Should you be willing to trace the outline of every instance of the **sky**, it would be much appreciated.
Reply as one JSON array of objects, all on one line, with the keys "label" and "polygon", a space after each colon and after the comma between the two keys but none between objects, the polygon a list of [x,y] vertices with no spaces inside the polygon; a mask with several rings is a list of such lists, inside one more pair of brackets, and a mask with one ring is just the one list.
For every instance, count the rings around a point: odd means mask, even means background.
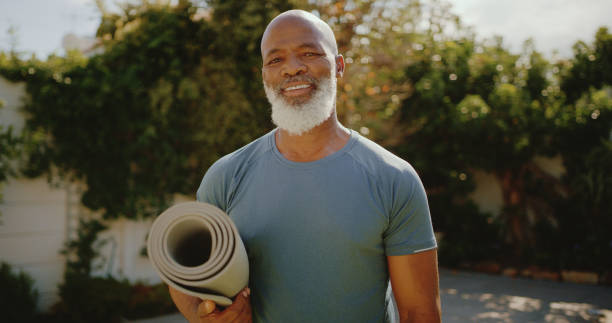
[{"label": "sky", "polygon": [[605,26],[612,31],[612,0],[457,0],[452,2],[454,6],[454,12],[459,15],[464,23],[474,27],[478,37],[483,38],[501,34],[504,38],[504,43],[514,52],[519,52],[525,39],[534,38],[536,48],[550,57],[554,50],[558,50],[560,57],[570,57],[572,53],[572,46],[576,41],[581,40],[591,44],[594,40],[594,36],[599,26]]},{"label": "sky", "polygon": [[[599,26],[606,26],[612,30],[612,1],[608,0],[451,0],[455,12],[464,23],[473,27],[479,39],[500,35],[504,37],[504,42],[511,51],[519,52],[525,39],[533,38],[537,49],[550,57],[555,49],[561,57],[570,57],[572,53],[571,47],[578,39],[591,43]],[[80,36],[94,36],[100,17],[93,0],[0,0],[0,51],[14,47],[21,52],[34,53],[41,59],[52,53],[62,54],[62,37],[69,32]],[[14,36],[10,36],[8,31],[12,26],[15,31]],[[118,0],[105,0],[110,5]]]}]

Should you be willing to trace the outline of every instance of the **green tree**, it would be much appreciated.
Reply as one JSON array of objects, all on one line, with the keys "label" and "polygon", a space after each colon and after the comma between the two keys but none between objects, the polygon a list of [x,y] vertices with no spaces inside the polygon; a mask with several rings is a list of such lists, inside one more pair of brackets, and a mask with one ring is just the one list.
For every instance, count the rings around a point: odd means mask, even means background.
[{"label": "green tree", "polygon": [[34,282],[31,276],[22,270],[14,271],[12,266],[5,262],[0,262],[0,286],[2,286],[3,292],[0,296],[0,309],[4,311],[3,319],[9,322],[23,323],[32,322],[36,319],[36,307],[38,299],[38,292],[34,287]]},{"label": "green tree", "polygon": [[[0,124],[0,203],[3,201],[2,184],[7,181],[9,177],[15,175],[15,170],[12,164],[12,160],[16,158],[18,153],[20,141],[18,137],[13,133],[13,129],[11,126],[5,127]],[[0,109],[2,108],[4,103],[0,99]]]},{"label": "green tree", "polygon": [[[527,42],[522,55],[514,55],[505,50],[501,39],[478,44],[465,38],[443,43],[433,42],[418,46],[428,53],[417,58],[405,66],[406,80],[413,89],[402,102],[397,127],[410,130],[395,147],[400,153],[415,162],[415,167],[423,172],[424,181],[440,188],[430,194],[433,212],[439,202],[436,192],[443,196],[450,192],[456,196],[462,196],[472,188],[468,185],[456,185],[455,181],[469,181],[472,170],[485,170],[495,175],[502,185],[503,207],[500,219],[506,242],[515,258],[536,257],[534,250],[545,242],[534,234],[535,223],[547,223],[551,227],[557,226],[564,210],[558,203],[572,200],[583,205],[591,203],[586,196],[567,199],[567,195],[581,180],[585,156],[589,156],[595,148],[598,155],[605,154],[612,122],[609,118],[609,94],[602,90],[581,93],[581,99],[574,101],[565,94],[560,85],[569,84],[564,77],[569,74],[562,69],[563,65],[578,66],[585,60],[582,54],[578,55],[568,64],[551,64]],[[549,175],[534,162],[536,156],[550,156],[561,154],[568,170],[566,178],[559,180]],[[596,183],[600,186],[597,195],[610,194],[601,188],[602,183],[609,181],[607,175],[598,172]],[[600,29],[593,51],[600,53],[607,45],[600,40],[606,38]],[[593,210],[581,209],[579,214],[590,217],[598,214]],[[597,240],[605,246],[597,250],[610,250],[609,242]],[[586,234],[575,232],[575,239],[587,239]],[[452,222],[441,220],[443,230],[453,230],[445,225]],[[592,84],[599,84],[596,74]]]},{"label": "green tree", "polygon": [[591,87],[599,89],[606,84],[608,85],[612,84],[612,36],[605,27],[601,27],[596,33],[594,46],[590,46],[582,41],[577,42],[573,47],[574,53],[574,58],[568,62],[570,67],[563,79],[561,86],[570,103],[576,101],[585,92]]},{"label": "green tree", "polygon": [[145,2],[140,5],[125,5],[122,14],[105,14],[98,31],[105,52],[86,60],[76,56],[64,58],[62,68],[49,69],[40,65],[33,75],[16,73],[15,79],[27,79],[27,89],[31,98],[23,108],[29,116],[26,125],[30,154],[28,174],[51,173],[55,168],[65,177],[84,181],[87,187],[81,201],[92,210],[102,210],[107,218],[125,216],[130,218],[156,214],[165,207],[176,193],[193,195],[206,168],[221,156],[238,148],[271,128],[265,96],[261,88],[259,40],[268,20],[280,11],[290,8],[285,1],[270,2],[210,1],[205,9],[195,7],[189,2],[181,0],[177,6]]}]

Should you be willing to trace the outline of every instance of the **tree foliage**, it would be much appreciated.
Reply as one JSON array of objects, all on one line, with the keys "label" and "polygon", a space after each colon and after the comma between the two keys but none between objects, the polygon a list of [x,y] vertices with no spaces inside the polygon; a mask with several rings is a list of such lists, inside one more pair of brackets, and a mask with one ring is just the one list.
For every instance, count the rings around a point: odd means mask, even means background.
[{"label": "tree foliage", "polygon": [[[434,186],[430,195],[434,213],[441,199],[455,199],[454,205],[463,204],[455,196],[465,196],[470,185],[457,185],[458,181],[468,181],[475,170],[484,170],[495,175],[501,184],[503,200],[503,208],[499,218],[502,230],[500,239],[515,259],[536,259],[533,249],[546,243],[550,236],[536,234],[534,228],[536,224],[571,230],[572,223],[559,221],[559,216],[567,210],[560,201],[572,201],[581,205],[597,205],[596,210],[602,210],[602,204],[575,190],[585,170],[586,155],[606,153],[612,124],[609,90],[601,88],[608,83],[594,76],[591,89],[582,91],[575,101],[562,90],[560,84],[568,84],[564,66],[578,66],[584,57],[578,56],[568,62],[555,65],[548,62],[528,42],[520,55],[513,55],[503,48],[501,41],[480,44],[465,38],[440,42],[425,42],[417,48],[427,53],[405,65],[405,78],[400,81],[411,85],[411,90],[402,101],[395,126],[407,131],[394,147],[400,154],[413,161],[423,174],[424,182]],[[599,232],[597,226],[609,222],[602,217],[583,226],[586,230],[572,234],[578,240],[595,240],[597,256],[610,258],[612,251],[609,239],[603,232],[591,237],[586,231]],[[555,178],[535,162],[536,156],[563,156],[568,175],[561,179]],[[591,170],[598,184],[609,180],[609,170],[593,166]],[[607,38],[599,31],[592,53],[599,53],[610,45],[600,40]],[[453,231],[451,216],[439,218],[439,228],[446,232]],[[583,208],[579,213],[592,218],[598,213]],[[608,194],[599,186],[599,194]],[[582,248],[589,255],[596,256]]]},{"label": "tree foliage", "polygon": [[561,85],[564,92],[567,96],[569,102],[575,102],[584,92],[588,91],[590,87],[599,88],[603,86],[612,84],[612,37],[607,28],[601,27],[597,32],[595,36],[595,44],[591,46],[582,41],[577,42],[573,47],[574,53],[574,59],[569,62],[569,68],[566,72],[567,75],[563,78]]},{"label": "tree foliage", "polygon": [[22,270],[14,271],[12,266],[5,262],[0,262],[0,285],[3,291],[0,297],[0,308],[3,312],[3,319],[9,322],[21,323],[34,322],[36,315],[36,307],[38,299],[38,292],[34,287],[34,283],[30,275]]},{"label": "tree foliage", "polygon": [[[2,184],[7,181],[9,177],[15,175],[15,170],[11,160],[16,158],[18,153],[21,141],[19,137],[13,132],[13,126],[4,127],[1,123],[0,125],[0,203],[3,201]],[[0,98],[0,110],[4,104]]]},{"label": "tree foliage", "polygon": [[26,80],[31,99],[24,107],[31,146],[28,173],[32,175],[58,170],[63,176],[84,181],[87,186],[82,202],[89,208],[103,211],[107,218],[120,216],[133,217],[156,214],[163,209],[176,193],[192,195],[207,167],[218,158],[255,138],[271,128],[263,92],[260,88],[259,55],[259,38],[269,18],[288,7],[284,2],[251,3],[212,1],[209,11],[199,11],[187,1],[175,6],[153,4],[129,5],[124,8],[124,14],[104,16],[97,35],[103,40],[104,52],[87,60],[77,57],[68,57],[60,70],[25,64],[23,70],[35,69],[33,73],[17,74],[13,78]]}]

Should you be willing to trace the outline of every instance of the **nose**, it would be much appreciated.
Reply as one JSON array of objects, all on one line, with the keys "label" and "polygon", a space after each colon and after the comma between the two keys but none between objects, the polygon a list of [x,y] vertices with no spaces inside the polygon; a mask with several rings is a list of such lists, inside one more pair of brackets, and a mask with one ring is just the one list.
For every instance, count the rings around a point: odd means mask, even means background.
[{"label": "nose", "polygon": [[292,76],[299,75],[305,73],[306,73],[307,69],[306,65],[297,57],[294,56],[296,55],[290,55],[287,59],[282,71],[283,75],[286,76]]}]

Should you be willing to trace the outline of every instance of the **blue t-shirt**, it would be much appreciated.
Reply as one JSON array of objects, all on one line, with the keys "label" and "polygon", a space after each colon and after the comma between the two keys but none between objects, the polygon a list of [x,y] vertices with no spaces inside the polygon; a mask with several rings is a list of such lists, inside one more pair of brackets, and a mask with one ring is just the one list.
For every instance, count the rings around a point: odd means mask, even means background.
[{"label": "blue t-shirt", "polygon": [[350,139],[342,149],[322,159],[311,162],[292,162],[283,157],[276,147],[274,130],[240,149],[218,160],[207,172],[197,193],[197,200],[216,205],[227,213],[236,224],[249,256],[251,298],[254,322],[382,322],[385,314],[385,292],[388,285],[386,255],[403,255],[431,249],[436,247],[425,191],[415,171],[409,164],[368,139],[351,130]]}]

